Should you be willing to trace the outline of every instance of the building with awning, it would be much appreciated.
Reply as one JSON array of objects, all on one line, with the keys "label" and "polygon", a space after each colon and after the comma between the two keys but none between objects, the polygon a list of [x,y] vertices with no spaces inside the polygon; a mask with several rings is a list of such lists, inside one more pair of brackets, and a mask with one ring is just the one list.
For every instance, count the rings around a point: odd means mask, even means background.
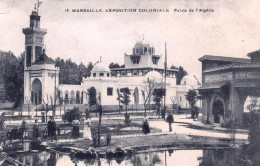
[{"label": "building with awning", "polygon": [[238,120],[238,122],[241,126],[243,123],[243,115],[244,105],[245,101],[248,96],[256,96],[260,97],[260,50],[247,54],[249,58],[238,58],[206,55],[199,59],[202,63],[202,86],[198,88],[200,94],[203,98],[202,107],[202,115],[203,113],[202,121],[206,122],[217,123],[222,123],[229,119]]}]

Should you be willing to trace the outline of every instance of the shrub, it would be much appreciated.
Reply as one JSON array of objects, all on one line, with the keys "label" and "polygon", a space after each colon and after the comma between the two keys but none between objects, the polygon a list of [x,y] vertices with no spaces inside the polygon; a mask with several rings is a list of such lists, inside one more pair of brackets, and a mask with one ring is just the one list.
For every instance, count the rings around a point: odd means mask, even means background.
[{"label": "shrub", "polygon": [[78,107],[74,107],[74,108],[65,113],[66,114],[62,117],[64,121],[67,121],[71,123],[73,120],[78,119],[79,120],[81,116],[81,113]]},{"label": "shrub", "polygon": [[146,134],[150,133],[149,123],[147,119],[146,118],[143,122],[142,126],[142,130],[144,134]]},{"label": "shrub", "polygon": [[109,133],[107,133],[106,138],[107,145],[109,145],[111,141],[111,134]]},{"label": "shrub", "polygon": [[130,114],[125,113],[125,123],[127,124],[131,123],[132,120],[130,118]]},{"label": "shrub", "polygon": [[96,148],[97,144],[97,140],[98,138],[96,133],[93,133],[92,138],[94,147],[95,146]]},{"label": "shrub", "polygon": [[248,138],[251,145],[257,147],[255,148],[260,149],[260,113],[259,113],[256,111],[250,111],[250,116],[249,116],[251,123],[249,123],[249,136]]}]

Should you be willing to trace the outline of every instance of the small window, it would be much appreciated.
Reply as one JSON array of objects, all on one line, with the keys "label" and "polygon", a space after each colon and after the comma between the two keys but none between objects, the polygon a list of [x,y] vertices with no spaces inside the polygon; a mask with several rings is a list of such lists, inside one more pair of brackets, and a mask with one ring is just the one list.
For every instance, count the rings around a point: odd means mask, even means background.
[{"label": "small window", "polygon": [[135,49],[135,53],[138,54],[139,54],[139,48],[137,46]]},{"label": "small window", "polygon": [[109,77],[109,73],[107,73],[107,77]]},{"label": "small window", "polygon": [[147,51],[147,47],[144,47],[144,53],[148,52]]},{"label": "small window", "polygon": [[107,96],[113,96],[113,88],[109,87],[107,89]]},{"label": "small window", "polygon": [[134,73],[134,75],[137,75],[137,73]]},{"label": "small window", "polygon": [[180,95],[180,103],[182,101],[182,97]]},{"label": "small window", "polygon": [[93,73],[93,77],[96,77],[96,73]]},{"label": "small window", "polygon": [[184,85],[186,85],[186,81],[184,81]]},{"label": "small window", "polygon": [[101,73],[99,74],[101,78],[102,77],[104,76],[104,73]]},{"label": "small window", "polygon": [[135,58],[134,60],[133,58],[133,64],[139,64],[139,58]]}]

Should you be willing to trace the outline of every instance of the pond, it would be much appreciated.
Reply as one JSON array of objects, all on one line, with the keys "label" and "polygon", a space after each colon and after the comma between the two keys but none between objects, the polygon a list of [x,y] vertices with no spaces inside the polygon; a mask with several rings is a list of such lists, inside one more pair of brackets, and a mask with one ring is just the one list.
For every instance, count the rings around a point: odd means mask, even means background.
[{"label": "pond", "polygon": [[60,153],[50,152],[46,152],[30,153],[18,155],[12,155],[11,157],[17,160],[25,165],[38,166],[76,166],[74,165],[81,166],[89,165],[98,166],[105,166],[109,165],[114,166],[124,165],[135,166],[194,166],[237,166],[250,165],[250,162],[254,165],[257,165],[258,161],[253,158],[249,156],[249,159],[246,159],[243,154],[241,149],[207,149],[203,150],[171,150],[161,151],[145,152],[139,153],[131,157],[127,158],[123,160],[108,160],[103,158],[95,160],[81,160],[74,158],[69,155]]}]

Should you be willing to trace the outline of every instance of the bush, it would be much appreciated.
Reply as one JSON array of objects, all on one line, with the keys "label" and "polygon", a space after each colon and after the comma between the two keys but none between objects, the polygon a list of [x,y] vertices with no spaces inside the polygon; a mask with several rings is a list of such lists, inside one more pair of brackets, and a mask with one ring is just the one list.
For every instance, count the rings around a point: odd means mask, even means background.
[{"label": "bush", "polygon": [[92,138],[94,147],[96,147],[97,146],[97,142],[98,138],[96,133],[93,133]]},{"label": "bush", "polygon": [[132,120],[130,118],[130,114],[125,113],[125,123],[127,124],[131,123]]},{"label": "bush", "polygon": [[68,121],[70,124],[73,120],[78,119],[79,120],[81,116],[81,113],[78,107],[74,107],[74,108],[65,113],[64,117],[63,115],[62,117],[64,121]]},{"label": "bush", "polygon": [[149,123],[147,119],[146,118],[143,122],[142,126],[142,130],[144,134],[146,134],[150,133]]},{"label": "bush", "polygon": [[255,148],[260,149],[260,113],[259,113],[256,111],[250,111],[250,116],[249,116],[251,123],[249,123],[249,136],[248,138],[251,145],[257,147]]},{"label": "bush", "polygon": [[111,141],[111,134],[109,133],[107,133],[106,138],[107,145],[109,145]]}]

